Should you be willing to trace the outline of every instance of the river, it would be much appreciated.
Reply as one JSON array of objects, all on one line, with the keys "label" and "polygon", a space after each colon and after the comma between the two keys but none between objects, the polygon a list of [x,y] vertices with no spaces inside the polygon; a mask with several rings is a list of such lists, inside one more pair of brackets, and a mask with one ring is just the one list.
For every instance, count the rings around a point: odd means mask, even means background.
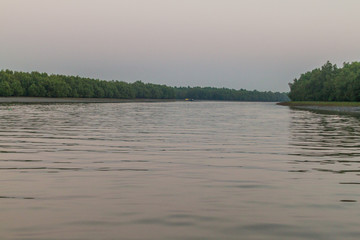
[{"label": "river", "polygon": [[123,103],[6,104],[0,106],[0,239],[34,240],[65,239],[123,239],[127,240],[142,239],[311,239],[358,239],[360,216],[360,119],[355,116],[325,114],[303,110],[296,110],[270,103],[222,102],[196,102]]}]

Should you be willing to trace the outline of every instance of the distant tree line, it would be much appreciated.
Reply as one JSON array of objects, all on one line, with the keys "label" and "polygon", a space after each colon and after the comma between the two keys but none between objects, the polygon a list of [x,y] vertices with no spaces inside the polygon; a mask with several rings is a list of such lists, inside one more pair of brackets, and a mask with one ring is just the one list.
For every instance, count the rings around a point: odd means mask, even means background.
[{"label": "distant tree line", "polygon": [[0,96],[17,96],[40,97],[61,97],[84,98],[109,98],[132,99],[137,98],[160,99],[175,99],[175,93],[173,88],[163,85],[152,84],[139,81],[130,84],[122,81],[108,81],[95,79],[85,78],[77,76],[53,75],[49,75],[46,73],[33,72],[29,73],[6,70],[2,70],[0,73]]},{"label": "distant tree line", "polygon": [[342,68],[339,68],[328,61],[328,62],[321,67],[305,73],[301,75],[299,79],[294,79],[293,83],[289,83],[290,89],[289,96],[291,100],[296,101],[360,101],[360,62],[344,63]]},{"label": "distant tree line", "polygon": [[132,83],[128,83],[121,81],[109,81],[72,76],[59,75],[35,72],[30,73],[7,70],[0,70],[0,96],[5,97],[13,96],[18,97],[24,96],[29,97],[60,97],[64,98],[68,97],[75,98],[108,98],[131,99],[139,98],[148,99],[182,99],[189,98],[199,100],[218,100],[241,101],[285,101],[289,99],[285,93],[280,93],[252,91],[248,91],[243,89],[237,90],[224,88],[196,87],[171,87],[164,85],[145,83],[138,81]]},{"label": "distant tree line", "polygon": [[286,93],[272,92],[268,91],[262,92],[256,90],[250,91],[242,89],[238,90],[225,88],[201,87],[176,87],[175,89],[176,97],[179,99],[190,98],[192,99],[211,100],[240,101],[256,101],[271,102],[275,102],[288,101],[289,99]]}]

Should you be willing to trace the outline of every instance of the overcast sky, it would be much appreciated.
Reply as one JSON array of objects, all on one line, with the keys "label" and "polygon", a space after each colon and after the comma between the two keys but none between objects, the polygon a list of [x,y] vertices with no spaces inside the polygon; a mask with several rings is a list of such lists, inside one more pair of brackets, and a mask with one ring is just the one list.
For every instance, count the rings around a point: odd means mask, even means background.
[{"label": "overcast sky", "polygon": [[341,66],[343,62],[360,61],[360,0],[354,0],[0,0],[0,69],[8,69],[22,71],[36,71],[69,75],[73,75],[110,80],[118,80],[133,82],[137,80],[173,86],[207,86],[278,91],[288,91],[288,83],[304,72],[321,66],[328,60]]}]

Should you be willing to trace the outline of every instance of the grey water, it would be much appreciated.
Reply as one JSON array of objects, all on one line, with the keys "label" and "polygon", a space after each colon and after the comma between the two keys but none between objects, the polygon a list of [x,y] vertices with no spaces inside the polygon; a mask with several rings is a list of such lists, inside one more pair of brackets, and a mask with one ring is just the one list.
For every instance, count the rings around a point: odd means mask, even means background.
[{"label": "grey water", "polygon": [[308,111],[296,110],[270,103],[218,102],[166,102],[160,103],[17,104],[0,106],[0,239],[158,239],[358,239],[360,235],[360,119],[355,116],[326,114]]}]

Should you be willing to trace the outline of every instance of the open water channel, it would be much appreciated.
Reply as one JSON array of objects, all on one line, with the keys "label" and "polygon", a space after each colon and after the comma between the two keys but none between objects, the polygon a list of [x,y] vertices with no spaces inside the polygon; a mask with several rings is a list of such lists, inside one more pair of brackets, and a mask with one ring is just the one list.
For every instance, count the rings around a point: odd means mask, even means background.
[{"label": "open water channel", "polygon": [[0,239],[30,240],[35,239],[129,239],[325,239],[360,239],[360,119],[355,116],[326,114],[292,109],[270,103],[220,102],[165,102],[161,103],[13,104],[0,106]]}]

